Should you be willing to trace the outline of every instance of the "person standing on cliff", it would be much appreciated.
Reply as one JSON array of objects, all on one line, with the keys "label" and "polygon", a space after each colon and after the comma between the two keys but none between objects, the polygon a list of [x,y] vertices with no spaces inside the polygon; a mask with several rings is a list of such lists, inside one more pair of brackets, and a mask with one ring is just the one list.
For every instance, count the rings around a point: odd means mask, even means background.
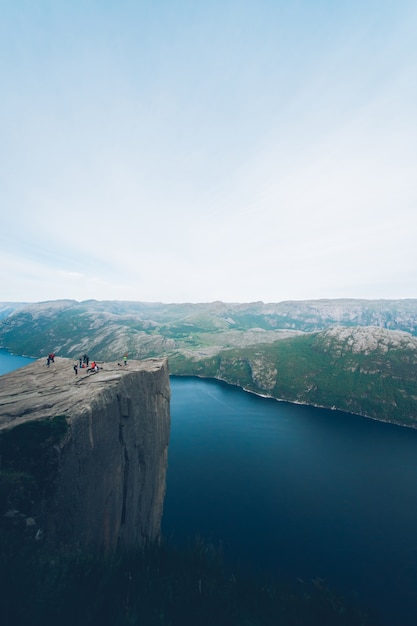
[{"label": "person standing on cliff", "polygon": [[75,374],[76,376],[78,373],[78,365],[76,364],[75,363],[73,367]]},{"label": "person standing on cliff", "polygon": [[123,362],[126,367],[127,364],[127,359],[128,355],[126,353],[123,358]]}]

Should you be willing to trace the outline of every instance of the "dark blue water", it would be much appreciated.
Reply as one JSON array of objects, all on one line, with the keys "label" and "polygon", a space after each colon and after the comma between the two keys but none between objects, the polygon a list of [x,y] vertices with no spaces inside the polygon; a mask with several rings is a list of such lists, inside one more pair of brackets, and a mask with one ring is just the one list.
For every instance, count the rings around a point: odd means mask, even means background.
[{"label": "dark blue water", "polygon": [[4,374],[24,366],[28,364],[34,360],[34,359],[30,357],[20,356],[12,354],[5,349],[0,348],[0,375]]},{"label": "dark blue water", "polygon": [[383,624],[413,626],[417,623],[417,431],[377,422],[339,412],[283,403],[254,396],[234,387],[213,381],[172,377],[172,419],[167,486],[162,533],[180,545],[198,535],[223,546],[225,558],[254,571],[308,581],[319,576],[331,587],[379,613]]}]

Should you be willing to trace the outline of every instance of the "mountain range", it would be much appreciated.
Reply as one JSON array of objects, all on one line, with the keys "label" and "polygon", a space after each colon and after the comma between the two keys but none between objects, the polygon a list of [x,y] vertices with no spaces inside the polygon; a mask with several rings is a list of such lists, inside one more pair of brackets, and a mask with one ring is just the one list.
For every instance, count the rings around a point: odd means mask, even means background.
[{"label": "mountain range", "polygon": [[168,357],[171,374],[212,377],[240,386],[249,391],[278,399],[336,409],[417,428],[417,300],[373,300],[341,299],[334,300],[292,301],[277,303],[192,303],[172,304],[118,301],[85,301],[63,300],[38,303],[0,303],[0,345],[15,353],[41,357],[51,352],[76,359],[85,352],[97,360],[120,360],[126,352],[130,358]]}]

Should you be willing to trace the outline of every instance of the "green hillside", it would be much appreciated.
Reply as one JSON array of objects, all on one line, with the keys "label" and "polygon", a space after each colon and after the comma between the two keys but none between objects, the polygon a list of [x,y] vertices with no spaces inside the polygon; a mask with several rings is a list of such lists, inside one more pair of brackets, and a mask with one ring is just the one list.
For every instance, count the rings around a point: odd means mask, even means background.
[{"label": "green hillside", "polygon": [[380,347],[369,352],[355,353],[348,349],[342,350],[336,335],[329,340],[327,332],[304,335],[275,342],[246,348],[225,350],[215,356],[197,361],[184,358],[181,354],[171,359],[171,370],[179,374],[218,378],[259,394],[294,402],[332,408],[409,426],[417,426],[417,351],[415,342],[406,345],[394,341],[386,352]]}]

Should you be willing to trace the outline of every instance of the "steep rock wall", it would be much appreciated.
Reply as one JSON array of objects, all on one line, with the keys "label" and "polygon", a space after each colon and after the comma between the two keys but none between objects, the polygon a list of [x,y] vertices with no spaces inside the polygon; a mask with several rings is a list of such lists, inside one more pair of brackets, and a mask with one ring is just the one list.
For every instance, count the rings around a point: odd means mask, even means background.
[{"label": "steep rock wall", "polygon": [[32,515],[37,528],[48,544],[87,547],[96,551],[114,551],[117,547],[126,548],[140,546],[159,537],[166,483],[167,458],[170,426],[170,392],[167,362],[163,359],[152,359],[145,361],[130,361],[127,366],[108,363],[100,364],[99,373],[88,373],[82,369],[75,375],[72,360],[58,358],[47,368],[43,359],[0,378],[0,431],[18,427],[24,423],[48,420],[58,416],[66,416],[67,430],[62,439],[54,445],[52,487],[45,498],[35,504],[32,511],[23,513]]}]

